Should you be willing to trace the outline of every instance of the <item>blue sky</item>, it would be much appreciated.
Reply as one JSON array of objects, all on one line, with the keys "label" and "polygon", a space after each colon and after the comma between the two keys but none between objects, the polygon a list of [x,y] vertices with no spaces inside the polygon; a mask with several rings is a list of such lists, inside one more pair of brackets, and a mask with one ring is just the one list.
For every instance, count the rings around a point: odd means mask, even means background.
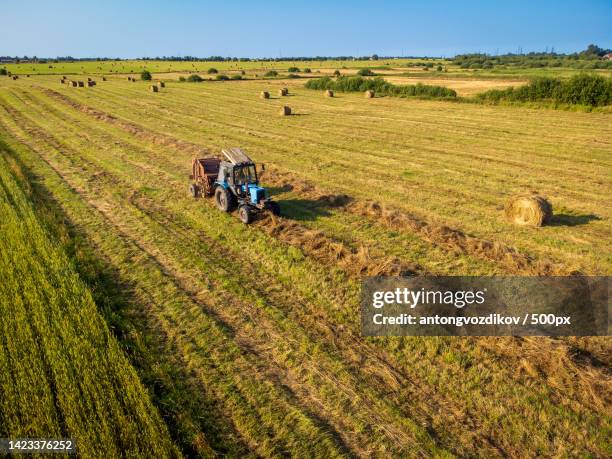
[{"label": "blue sky", "polygon": [[520,46],[525,52],[553,47],[561,53],[584,49],[590,42],[605,48],[612,48],[612,0],[592,1],[437,1],[401,1],[379,0],[328,1],[310,0],[306,2],[276,1],[234,1],[148,0],[50,1],[30,0],[20,1],[0,0],[0,55],[20,55],[52,57],[56,55],[126,57],[173,55],[261,57],[332,55],[413,55],[450,56],[464,52],[516,52]]}]

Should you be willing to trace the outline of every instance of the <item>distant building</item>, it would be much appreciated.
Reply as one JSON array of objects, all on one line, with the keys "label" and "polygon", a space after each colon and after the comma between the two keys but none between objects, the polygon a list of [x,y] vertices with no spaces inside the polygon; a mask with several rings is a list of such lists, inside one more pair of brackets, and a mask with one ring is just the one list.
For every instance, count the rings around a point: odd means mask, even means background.
[{"label": "distant building", "polygon": [[605,60],[612,60],[612,53],[608,53],[601,57]]}]

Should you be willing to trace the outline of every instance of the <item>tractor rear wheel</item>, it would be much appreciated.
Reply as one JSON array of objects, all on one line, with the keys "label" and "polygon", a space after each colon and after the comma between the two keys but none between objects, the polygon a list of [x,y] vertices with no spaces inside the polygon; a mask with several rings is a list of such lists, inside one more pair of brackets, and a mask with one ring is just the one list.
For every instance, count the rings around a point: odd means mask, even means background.
[{"label": "tractor rear wheel", "polygon": [[231,212],[235,207],[235,199],[229,190],[219,187],[215,191],[215,202],[218,208],[225,212]]},{"label": "tractor rear wheel", "polygon": [[271,213],[275,216],[280,216],[281,211],[278,203],[274,201],[273,201],[271,202],[270,203],[270,209]]},{"label": "tractor rear wheel", "polygon": [[253,212],[247,207],[249,206],[241,206],[238,211],[239,217],[241,221],[245,224],[249,224],[253,221],[255,216]]},{"label": "tractor rear wheel", "polygon": [[191,184],[189,189],[190,193],[194,198],[198,198],[200,195],[200,190],[198,185],[194,183],[192,184]]}]

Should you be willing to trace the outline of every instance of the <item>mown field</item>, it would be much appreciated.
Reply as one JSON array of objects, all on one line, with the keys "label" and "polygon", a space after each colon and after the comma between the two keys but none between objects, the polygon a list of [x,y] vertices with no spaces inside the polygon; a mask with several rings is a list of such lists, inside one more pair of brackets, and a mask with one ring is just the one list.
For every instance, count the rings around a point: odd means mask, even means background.
[{"label": "mown field", "polygon": [[210,68],[214,68],[220,71],[231,71],[246,70],[253,72],[274,69],[285,72],[289,67],[308,68],[314,71],[323,69],[376,67],[387,64],[395,66],[402,66],[423,61],[420,59],[395,59],[386,61],[358,60],[333,60],[311,61],[246,61],[242,62],[224,61],[164,61],[142,60],[100,61],[89,61],[30,63],[8,64],[0,65],[10,71],[17,74],[81,74],[122,73],[140,72],[145,69],[157,73],[188,72],[199,72],[204,73]]},{"label": "mown field", "polygon": [[[608,114],[386,98],[364,99],[362,94],[339,94],[332,99],[304,88],[301,80],[186,83],[170,82],[158,93],[149,93],[146,83],[112,79],[93,88],[67,88],[54,77],[36,76],[16,80],[0,79],[0,133],[7,152],[43,190],[38,199],[53,201],[78,249],[73,255],[75,264],[113,273],[99,288],[121,298],[121,307],[111,302],[105,314],[167,423],[174,441],[184,453],[275,456],[291,453],[304,456],[610,456],[610,344],[608,338],[361,338],[359,330],[360,277],[379,274],[610,274],[612,265],[610,218],[612,129]],[[235,215],[222,214],[208,201],[188,197],[190,158],[215,153],[225,146],[241,146],[268,169],[262,177],[282,206],[283,219],[267,218],[246,228]],[[556,215],[551,225],[536,230],[513,227],[502,218],[502,207],[508,195],[533,190],[551,198]],[[278,116],[282,104],[291,105],[295,116]],[[289,97],[275,97],[281,85],[289,87]],[[259,99],[260,90],[271,90],[272,99]]]}]

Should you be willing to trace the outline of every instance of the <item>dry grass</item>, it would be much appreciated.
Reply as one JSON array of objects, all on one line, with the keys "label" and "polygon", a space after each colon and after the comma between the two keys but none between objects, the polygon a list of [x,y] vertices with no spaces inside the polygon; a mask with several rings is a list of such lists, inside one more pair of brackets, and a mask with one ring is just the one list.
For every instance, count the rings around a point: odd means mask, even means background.
[{"label": "dry grass", "polygon": [[[57,86],[56,79],[35,78],[23,89],[0,81],[0,132],[24,147],[22,154],[83,232],[84,239],[94,241],[140,297],[137,306],[146,308],[154,327],[176,347],[177,365],[208,391],[239,439],[258,456],[272,456],[288,451],[304,455],[411,456],[523,456],[534,450],[545,456],[608,455],[610,422],[609,344],[600,340],[493,339],[430,338],[367,340],[360,337],[357,316],[360,276],[371,274],[547,274],[578,269],[588,273],[610,273],[610,159],[612,136],[605,115],[380,98],[366,102],[359,93],[326,98],[291,81],[284,82],[301,114],[290,121],[273,115],[277,108],[257,99],[261,83],[247,81],[231,84],[173,85],[172,97],[141,99],[142,87],[113,79],[94,92],[72,92]],[[241,146],[268,167],[263,177],[281,204],[285,218],[269,218],[246,228],[234,216],[218,213],[209,201],[188,199],[186,177],[192,155],[217,151],[228,144]],[[516,227],[503,218],[503,205],[507,197],[527,189],[549,196],[556,210],[552,223],[536,230]],[[168,415],[180,425],[183,416],[199,417],[195,409]],[[219,452],[227,438],[211,445]]]},{"label": "dry grass", "polygon": [[447,78],[423,77],[416,78],[404,76],[385,76],[385,80],[395,84],[415,84],[420,83],[428,85],[435,85],[447,87],[456,91],[458,95],[468,97],[492,89],[504,89],[511,86],[520,86],[526,84],[528,80],[501,79],[503,80],[487,79],[463,78],[451,77]]}]

